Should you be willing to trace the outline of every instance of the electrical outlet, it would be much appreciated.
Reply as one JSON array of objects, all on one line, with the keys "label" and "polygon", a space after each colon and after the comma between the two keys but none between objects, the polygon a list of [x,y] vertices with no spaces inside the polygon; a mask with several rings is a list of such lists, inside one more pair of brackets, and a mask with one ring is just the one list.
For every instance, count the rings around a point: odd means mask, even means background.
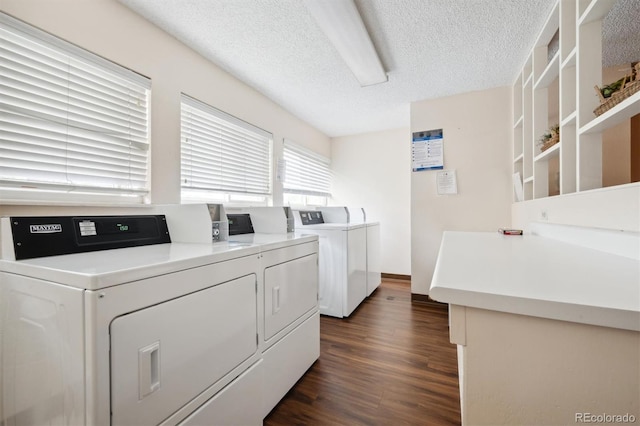
[{"label": "electrical outlet", "polygon": [[548,221],[548,212],[545,210],[541,210],[540,215],[540,220],[545,222]]}]

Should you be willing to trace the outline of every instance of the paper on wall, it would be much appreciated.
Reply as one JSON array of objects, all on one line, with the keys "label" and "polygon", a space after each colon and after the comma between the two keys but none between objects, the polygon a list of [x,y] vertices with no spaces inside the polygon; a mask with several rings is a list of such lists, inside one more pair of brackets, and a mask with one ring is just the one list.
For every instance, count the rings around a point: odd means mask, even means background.
[{"label": "paper on wall", "polygon": [[457,181],[456,170],[444,170],[438,172],[436,177],[437,183],[437,187],[438,195],[456,195],[458,192],[457,185]]}]

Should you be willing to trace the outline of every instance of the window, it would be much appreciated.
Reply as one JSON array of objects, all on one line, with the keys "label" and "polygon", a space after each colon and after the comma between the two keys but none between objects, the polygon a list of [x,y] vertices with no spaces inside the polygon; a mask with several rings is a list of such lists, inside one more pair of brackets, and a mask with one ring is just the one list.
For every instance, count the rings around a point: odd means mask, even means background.
[{"label": "window", "polygon": [[182,200],[234,201],[259,203],[267,199],[271,192],[271,149],[272,135],[263,130],[183,94],[181,106],[181,166]]},{"label": "window", "polygon": [[64,200],[61,194],[78,193],[102,194],[95,197],[121,198],[127,202],[143,202],[148,193],[149,111],[150,80],[82,49],[0,13],[0,156],[0,183],[3,197],[11,199]]},{"label": "window", "polygon": [[331,194],[331,180],[330,163],[329,159],[302,147],[288,140],[284,140],[284,153],[285,169],[283,186],[284,186],[285,204],[322,205],[326,205],[326,200]]}]

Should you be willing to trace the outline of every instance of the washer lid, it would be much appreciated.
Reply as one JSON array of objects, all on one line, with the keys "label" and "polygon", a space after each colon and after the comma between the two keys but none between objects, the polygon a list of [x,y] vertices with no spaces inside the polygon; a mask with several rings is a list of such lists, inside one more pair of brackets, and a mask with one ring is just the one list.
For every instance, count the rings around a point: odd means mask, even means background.
[{"label": "washer lid", "polygon": [[236,244],[255,245],[260,246],[261,251],[270,250],[306,243],[310,242],[317,241],[318,237],[314,235],[300,235],[293,232],[281,234],[270,234],[260,233],[239,235],[231,236],[228,241],[230,245]]},{"label": "washer lid", "polygon": [[296,230],[296,232],[300,231],[302,232],[306,230],[338,230],[347,231],[355,229],[362,228],[366,226],[364,223],[359,224],[339,223],[322,223],[320,224],[309,225],[305,225],[299,226]]},{"label": "washer lid", "polygon": [[198,243],[171,243],[148,246],[117,249],[65,255],[53,256],[16,261],[0,260],[0,271],[8,272],[90,290],[95,290],[147,278],[166,274],[259,253],[259,246],[236,246],[224,244]]}]

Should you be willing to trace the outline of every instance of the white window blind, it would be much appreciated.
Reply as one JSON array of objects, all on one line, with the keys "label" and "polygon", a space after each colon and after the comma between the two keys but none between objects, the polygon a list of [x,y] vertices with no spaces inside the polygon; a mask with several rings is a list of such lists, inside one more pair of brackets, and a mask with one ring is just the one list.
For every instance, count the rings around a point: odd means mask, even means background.
[{"label": "white window blind", "polygon": [[183,193],[209,191],[217,192],[266,195],[270,195],[271,167],[271,148],[272,134],[183,94],[181,109],[181,176]]},{"label": "white window blind", "polygon": [[16,189],[25,188],[69,192],[73,191],[122,195],[138,195],[141,201],[148,191],[149,112],[150,80],[131,71],[1,13],[0,14],[0,184],[5,188]]},{"label": "white window blind", "polygon": [[331,195],[331,180],[330,163],[329,159],[300,146],[288,140],[284,140],[285,175],[283,185],[284,192],[289,193],[320,196],[327,197]]}]

